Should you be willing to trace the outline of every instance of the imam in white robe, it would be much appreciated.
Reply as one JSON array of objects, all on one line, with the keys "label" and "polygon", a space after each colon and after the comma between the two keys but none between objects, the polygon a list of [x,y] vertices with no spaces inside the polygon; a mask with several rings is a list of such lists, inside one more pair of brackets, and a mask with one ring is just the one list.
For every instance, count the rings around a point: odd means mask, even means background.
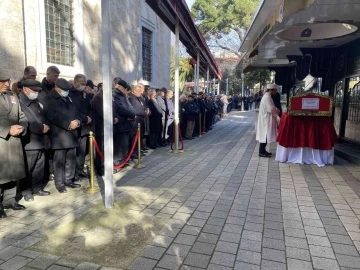
[{"label": "imam in white robe", "polygon": [[274,104],[270,93],[266,92],[261,100],[258,117],[256,135],[256,140],[262,143],[269,143],[276,142],[277,134],[277,120],[278,112]]}]

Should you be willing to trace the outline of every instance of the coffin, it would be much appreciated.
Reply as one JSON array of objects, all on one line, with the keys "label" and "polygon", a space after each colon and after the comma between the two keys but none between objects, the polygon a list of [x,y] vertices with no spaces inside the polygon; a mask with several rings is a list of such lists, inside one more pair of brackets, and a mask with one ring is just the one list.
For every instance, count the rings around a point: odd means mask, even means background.
[{"label": "coffin", "polygon": [[308,94],[300,95],[299,96],[291,97],[289,101],[289,115],[294,116],[331,116],[332,114],[333,98],[327,96],[310,93]]}]

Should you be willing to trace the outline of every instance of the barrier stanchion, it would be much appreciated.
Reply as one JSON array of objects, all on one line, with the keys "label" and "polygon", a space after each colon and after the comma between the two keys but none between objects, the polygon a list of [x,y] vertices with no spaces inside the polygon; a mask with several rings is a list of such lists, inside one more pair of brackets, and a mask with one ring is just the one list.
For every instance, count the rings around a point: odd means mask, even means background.
[{"label": "barrier stanchion", "polygon": [[89,136],[89,145],[90,163],[90,185],[86,190],[87,193],[95,193],[100,191],[99,187],[95,186],[94,181],[95,176],[94,163],[94,145],[93,147],[94,139],[93,133],[94,132],[90,131]]},{"label": "barrier stanchion", "polygon": [[202,132],[201,117],[201,112],[199,115],[199,137],[202,137]]},{"label": "barrier stanchion", "polygon": [[134,164],[134,168],[136,168],[140,169],[146,167],[144,166],[146,165],[142,164],[141,157],[141,136],[140,123],[138,123],[138,162],[135,166]]}]

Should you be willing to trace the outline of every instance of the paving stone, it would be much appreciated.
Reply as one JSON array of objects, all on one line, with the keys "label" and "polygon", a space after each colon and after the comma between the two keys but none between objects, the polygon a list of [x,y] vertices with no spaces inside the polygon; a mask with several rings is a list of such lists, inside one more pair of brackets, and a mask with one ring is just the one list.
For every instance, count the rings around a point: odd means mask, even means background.
[{"label": "paving stone", "polygon": [[193,246],[191,250],[192,252],[197,253],[205,254],[210,255],[212,254],[215,248],[215,245],[213,244],[208,243],[196,242]]},{"label": "paving stone", "polygon": [[218,251],[226,253],[235,254],[237,253],[238,248],[238,244],[234,243],[219,241],[216,246],[215,250]]},{"label": "paving stone", "polygon": [[79,264],[74,270],[97,270],[101,268],[101,265],[94,264],[94,263],[83,262]]},{"label": "paving stone", "polygon": [[240,249],[248,250],[250,251],[261,252],[262,244],[263,243],[259,241],[255,241],[246,239],[241,239],[240,245]]},{"label": "paving stone", "polygon": [[174,238],[161,235],[159,235],[155,236],[155,237],[151,243],[151,245],[163,247],[167,247],[170,246],[170,245],[174,239]]},{"label": "paving stone", "polygon": [[261,232],[257,232],[245,230],[243,230],[241,237],[242,239],[246,239],[256,241],[261,241],[262,239],[262,234]]},{"label": "paving stone", "polygon": [[24,250],[21,248],[16,247],[12,246],[10,246],[6,248],[1,250],[0,253],[0,259],[6,261],[10,259],[18,254]]},{"label": "paving stone", "polygon": [[220,240],[223,241],[228,242],[239,243],[241,238],[241,235],[239,234],[231,233],[227,232],[223,232],[220,236]]},{"label": "paving stone", "polygon": [[285,235],[288,236],[300,238],[306,238],[305,233],[306,232],[302,229],[288,228],[286,228],[285,231]]},{"label": "paving stone", "polygon": [[187,224],[192,226],[203,227],[205,225],[206,221],[207,220],[195,218],[190,218],[187,223]]},{"label": "paving stone", "polygon": [[145,257],[158,260],[159,259],[160,259],[162,255],[163,255],[166,250],[166,248],[159,247],[155,246],[148,246],[142,251],[141,256],[144,257]]},{"label": "paving stone", "polygon": [[283,231],[268,229],[264,229],[264,237],[267,238],[271,238],[275,239],[284,240],[284,233]]},{"label": "paving stone", "polygon": [[239,225],[231,224],[225,224],[225,225],[222,230],[222,231],[227,232],[236,233],[241,234],[243,227]]},{"label": "paving stone", "polygon": [[285,242],[282,240],[268,238],[264,238],[263,241],[263,247],[269,248],[272,249],[285,250]]},{"label": "paving stone", "polygon": [[310,262],[288,258],[287,262],[288,266],[288,270],[312,270],[313,268],[311,262]]},{"label": "paving stone", "polygon": [[312,257],[313,264],[314,268],[318,269],[327,270],[339,270],[340,268],[336,260],[329,259],[325,258]]},{"label": "paving stone", "polygon": [[261,261],[261,253],[252,251],[244,250],[239,249],[238,252],[236,260],[249,263],[251,264],[255,264],[260,265]]},{"label": "paving stone", "polygon": [[306,249],[308,249],[308,244],[306,240],[306,239],[290,237],[286,236],[285,239],[285,245],[287,246],[299,248]]},{"label": "paving stone", "polygon": [[70,268],[74,268],[80,263],[72,261],[62,258],[63,259],[58,260],[56,263],[56,265],[64,266]]},{"label": "paving stone", "polygon": [[168,248],[167,253],[168,254],[177,256],[183,258],[185,258],[189,252],[191,248],[191,246],[178,244],[174,243]]},{"label": "paving stone", "polygon": [[33,259],[41,255],[42,253],[30,250],[25,250],[20,253],[18,254],[21,256],[31,258]]},{"label": "paving stone", "polygon": [[184,264],[201,268],[206,268],[209,263],[211,257],[210,256],[201,254],[193,253],[190,252],[186,258]]},{"label": "paving stone", "polygon": [[305,229],[305,233],[308,235],[327,236],[326,232],[324,228],[314,227],[309,226],[305,226],[304,229]]},{"label": "paving stone", "polygon": [[207,270],[232,270],[235,268],[230,267],[222,266],[214,264],[210,264],[207,268]]},{"label": "paving stone", "polygon": [[164,255],[156,266],[161,267],[167,269],[175,270],[179,269],[183,261],[184,260],[180,257],[169,255]]},{"label": "paving stone", "polygon": [[336,254],[340,254],[352,256],[359,256],[359,253],[355,247],[356,246],[350,245],[346,245],[334,243],[332,243],[332,247],[333,249]]},{"label": "paving stone", "polygon": [[355,256],[350,256],[338,254],[336,254],[336,258],[338,262],[341,267],[358,268],[359,270],[360,266],[360,258],[359,256],[353,257]]},{"label": "paving stone", "polygon": [[279,262],[286,263],[285,255],[285,251],[273,249],[263,248],[262,253],[262,258],[265,259]]},{"label": "paving stone", "polygon": [[202,231],[206,233],[219,234],[220,234],[223,228],[219,226],[209,225],[205,225]]},{"label": "paving stone", "polygon": [[246,263],[244,262],[236,261],[234,270],[260,270],[260,266],[258,265]]},{"label": "paving stone", "polygon": [[157,261],[155,260],[150,259],[141,257],[138,257],[131,265],[129,269],[136,270],[146,270],[153,269],[157,263]]},{"label": "paving stone", "polygon": [[203,233],[201,233],[197,240],[198,241],[207,243],[216,244],[218,240],[219,236],[215,234]]},{"label": "paving stone", "polygon": [[215,264],[229,267],[233,267],[234,265],[235,260],[236,256],[232,254],[225,253],[219,252],[214,252],[211,259],[211,263]]},{"label": "paving stone", "polygon": [[311,235],[307,235],[307,238],[309,245],[314,245],[327,247],[331,247],[331,245],[329,239],[326,237]]},{"label": "paving stone", "polygon": [[60,259],[60,257],[58,256],[47,254],[42,254],[34,260],[29,263],[28,266],[40,269],[46,269]]},{"label": "paving stone", "polygon": [[310,261],[310,255],[309,250],[292,247],[286,247],[286,255],[289,259],[290,258],[301,260]]},{"label": "paving stone", "polygon": [[0,265],[0,269],[5,270],[17,270],[21,268],[31,261],[33,259],[20,256],[16,256],[14,257],[13,257],[2,264]]},{"label": "paving stone", "polygon": [[201,230],[201,227],[198,227],[187,225],[186,226],[185,225],[181,231],[181,234],[185,234],[194,235],[196,236],[200,234]]},{"label": "paving stone", "polygon": [[262,260],[261,266],[261,270],[272,270],[276,269],[277,270],[286,270],[286,264],[270,261],[266,260]]},{"label": "paving stone", "polygon": [[320,257],[324,258],[335,259],[335,256],[332,248],[323,246],[319,246],[309,245],[311,256]]}]

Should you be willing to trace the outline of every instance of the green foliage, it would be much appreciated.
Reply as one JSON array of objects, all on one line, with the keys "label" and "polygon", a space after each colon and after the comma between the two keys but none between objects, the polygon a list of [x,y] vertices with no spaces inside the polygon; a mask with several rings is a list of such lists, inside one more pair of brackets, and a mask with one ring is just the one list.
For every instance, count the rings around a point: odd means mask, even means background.
[{"label": "green foliage", "polygon": [[263,86],[271,80],[271,76],[270,78],[271,72],[266,68],[262,68],[264,69],[257,69],[248,73],[245,74],[245,84],[246,88],[249,88],[251,89],[255,86],[253,85],[260,83],[262,87]]},{"label": "green foliage", "polygon": [[[259,3],[259,0],[196,0],[192,7],[192,13],[201,33],[206,36],[213,36],[216,40],[222,38],[223,35],[229,34],[231,30],[235,31],[238,35],[241,42],[243,41],[244,35],[251,22],[253,16]],[[225,46],[221,46],[218,42],[219,46],[232,52],[238,54]]]},{"label": "green foliage", "polygon": [[[188,81],[192,81],[193,79],[193,73],[194,71],[192,66],[190,63],[190,57],[179,57],[179,74],[180,88],[179,86],[180,91],[182,91],[184,87],[185,82]],[[174,53],[174,49],[175,48],[171,47],[171,54],[170,75],[170,80],[171,88],[175,88],[175,66]]]}]

